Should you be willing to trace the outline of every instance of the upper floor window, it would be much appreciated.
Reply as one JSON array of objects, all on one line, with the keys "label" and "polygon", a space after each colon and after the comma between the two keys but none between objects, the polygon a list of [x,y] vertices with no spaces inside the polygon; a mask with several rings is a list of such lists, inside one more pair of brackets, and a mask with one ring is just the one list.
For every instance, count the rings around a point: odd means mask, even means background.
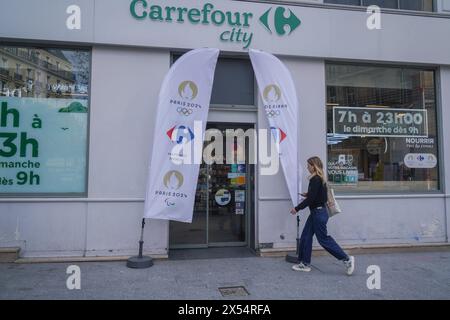
[{"label": "upper floor window", "polygon": [[396,9],[411,10],[419,11],[434,12],[433,4],[433,0],[324,0],[324,3],[337,4],[347,5],[364,6],[376,5],[382,8]]}]

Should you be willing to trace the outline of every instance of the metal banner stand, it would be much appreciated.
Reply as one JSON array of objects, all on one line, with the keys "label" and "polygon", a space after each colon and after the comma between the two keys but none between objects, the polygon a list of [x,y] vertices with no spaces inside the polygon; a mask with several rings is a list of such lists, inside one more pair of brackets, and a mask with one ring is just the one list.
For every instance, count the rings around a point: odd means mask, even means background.
[{"label": "metal banner stand", "polygon": [[143,218],[142,221],[141,233],[141,237],[139,243],[139,252],[138,256],[130,257],[127,261],[127,267],[129,268],[142,269],[151,267],[153,264],[153,260],[152,258],[147,256],[143,256],[143,237],[145,225],[145,218]]},{"label": "metal banner stand", "polygon": [[295,254],[291,253],[286,255],[286,261],[290,263],[299,263],[298,258],[299,254],[300,240],[300,216],[298,212],[297,217],[297,231],[296,248],[296,252]]}]

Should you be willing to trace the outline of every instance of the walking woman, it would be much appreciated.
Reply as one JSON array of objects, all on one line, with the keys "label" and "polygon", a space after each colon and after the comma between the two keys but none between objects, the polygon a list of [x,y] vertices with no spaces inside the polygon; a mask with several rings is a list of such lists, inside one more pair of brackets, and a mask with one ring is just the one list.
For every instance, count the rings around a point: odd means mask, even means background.
[{"label": "walking woman", "polygon": [[327,198],[327,188],[326,179],[324,174],[322,162],[319,157],[311,157],[307,162],[310,174],[309,181],[308,193],[301,195],[306,198],[299,205],[291,210],[291,214],[295,215],[299,211],[309,207],[311,213],[306,223],[300,239],[299,252],[299,264],[293,266],[293,270],[307,272],[311,271],[310,265],[311,260],[313,236],[315,234],[320,245],[332,255],[339,260],[343,262],[347,270],[347,275],[352,275],[355,268],[355,260],[353,256],[348,256],[327,232],[328,213],[326,208]]}]

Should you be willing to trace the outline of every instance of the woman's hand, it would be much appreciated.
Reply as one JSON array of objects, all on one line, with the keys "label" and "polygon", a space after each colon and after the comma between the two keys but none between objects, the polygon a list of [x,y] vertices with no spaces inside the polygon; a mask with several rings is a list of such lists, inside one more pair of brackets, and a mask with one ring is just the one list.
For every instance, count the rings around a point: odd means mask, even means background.
[{"label": "woman's hand", "polygon": [[307,197],[307,193],[301,193],[301,196],[306,198]]},{"label": "woman's hand", "polygon": [[297,210],[294,208],[292,208],[290,212],[293,216],[294,215],[297,213]]}]

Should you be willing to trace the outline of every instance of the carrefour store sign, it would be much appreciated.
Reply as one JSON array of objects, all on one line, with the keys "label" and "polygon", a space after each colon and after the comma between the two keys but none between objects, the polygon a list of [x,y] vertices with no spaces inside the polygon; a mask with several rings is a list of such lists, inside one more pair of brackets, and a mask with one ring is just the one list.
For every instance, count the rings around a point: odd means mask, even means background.
[{"label": "carrefour store sign", "polygon": [[[429,37],[438,30],[450,30],[450,19],[431,17],[414,17],[414,24],[411,16],[404,14],[382,14],[382,29],[368,29],[367,22],[372,16],[362,8],[358,10],[342,10],[316,1],[280,2],[273,3],[267,2],[219,0],[34,0],[9,0],[6,10],[0,10],[0,40],[21,39],[49,42],[58,41],[65,44],[76,44],[125,46],[189,50],[193,48],[211,47],[230,52],[245,52],[251,47],[276,54],[316,58],[369,60],[442,65],[450,65],[450,41],[442,41],[440,37]],[[31,24],[37,17],[46,17],[38,23]],[[420,50],[410,50],[420,44]],[[393,46],[392,43],[402,43],[402,46]]]},{"label": "carrefour store sign", "polygon": [[235,43],[241,45],[244,50],[251,46],[256,28],[252,28],[258,21],[261,28],[257,31],[262,31],[281,36],[289,35],[293,32],[301,25],[301,21],[292,10],[281,6],[269,7],[263,14],[258,17],[253,12],[221,9],[213,4],[208,2],[198,6],[183,6],[162,5],[146,0],[132,0],[130,4],[130,13],[135,19],[152,23],[161,23],[174,24],[172,23],[197,25],[203,28],[212,27],[216,28],[218,36],[221,42]]}]

